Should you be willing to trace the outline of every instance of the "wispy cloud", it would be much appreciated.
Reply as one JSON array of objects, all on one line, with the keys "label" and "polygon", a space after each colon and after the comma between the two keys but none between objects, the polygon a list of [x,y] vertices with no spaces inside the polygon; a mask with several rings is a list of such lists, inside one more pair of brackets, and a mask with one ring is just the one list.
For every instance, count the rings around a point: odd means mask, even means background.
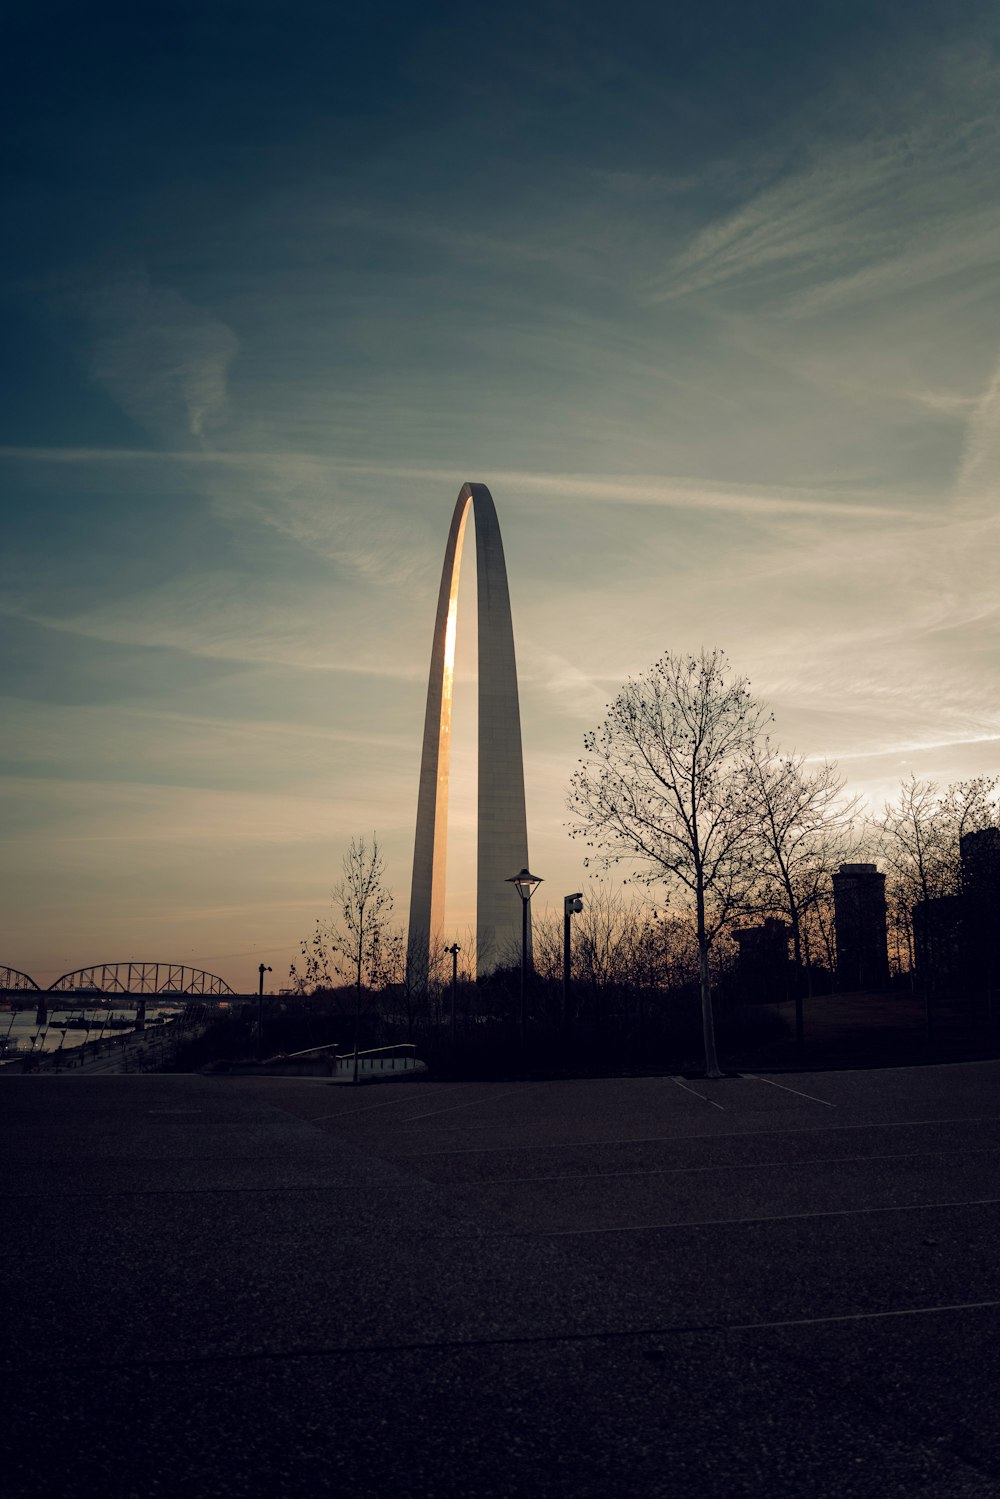
[{"label": "wispy cloud", "polygon": [[[280,666],[303,671],[398,681],[416,680],[418,672],[387,657],[377,639],[361,645],[344,612],[339,611],[339,629],[333,627],[330,608],[317,599],[311,607],[303,607],[300,591],[297,606],[294,591],[282,592],[265,606],[262,592],[256,601],[245,596],[244,580],[239,575],[207,573],[151,591],[140,600],[126,599],[65,616],[25,610],[0,612],[60,632],[107,643],[167,648],[191,655],[235,663]],[[328,629],[320,635],[317,626],[325,612]]]},{"label": "wispy cloud", "polygon": [[806,132],[806,165],[782,172],[742,205],[699,230],[647,289],[653,302],[738,290],[776,302],[787,312],[806,317],[910,290],[995,265],[1000,243],[1000,210],[995,201],[995,168],[1000,141],[994,105],[997,83],[996,71],[978,57],[943,60],[942,97],[917,125],[910,99],[904,128],[870,131],[863,140],[848,144]]},{"label": "wispy cloud", "polygon": [[1000,733],[972,733],[966,736],[941,739],[904,739],[880,748],[868,747],[862,750],[839,751],[834,746],[823,755],[812,755],[805,757],[809,763],[819,763],[825,759],[847,762],[868,761],[881,758],[893,758],[904,755],[922,754],[942,750],[953,750],[961,747],[1000,744]]},{"label": "wispy cloud", "polygon": [[153,285],[145,274],[108,284],[84,300],[97,335],[91,360],[92,378],[104,385],[121,408],[154,436],[174,439],[182,435],[201,439],[225,408],[227,370],[239,347],[235,333],[217,316],[193,305],[172,288]]},{"label": "wispy cloud", "polygon": [[518,673],[521,691],[534,691],[544,696],[549,705],[561,713],[588,723],[600,715],[615,684],[599,680],[580,664],[528,637],[521,640],[518,653]]},{"label": "wispy cloud", "polygon": [[[315,456],[280,454],[258,455],[235,470],[226,465],[209,471],[207,483],[215,515],[234,527],[256,524],[271,530],[316,557],[323,558],[364,580],[386,586],[407,586],[425,570],[422,528],[409,516],[387,503],[385,495],[353,493],[338,481],[338,466]],[[373,477],[380,476],[377,468],[370,471]]]},{"label": "wispy cloud", "polygon": [[[399,566],[412,566],[400,556],[412,539],[397,525],[390,542],[386,533],[386,517],[344,500],[333,488],[339,474],[434,483],[457,490],[465,480],[454,467],[359,462],[291,451],[173,451],[21,448],[0,446],[0,459],[42,463],[179,463],[238,469],[256,477],[258,492],[247,494],[243,479],[216,502],[220,515],[233,522],[251,517],[332,558],[341,557],[366,574],[396,574]],[[772,515],[898,519],[905,514],[908,500],[885,504],[885,490],[860,487],[732,483],[689,477],[575,474],[489,468],[488,474],[469,473],[466,478],[521,492],[570,501],[589,501],[765,516]]]},{"label": "wispy cloud", "polygon": [[516,488],[566,500],[586,500],[702,512],[719,512],[761,517],[771,516],[834,517],[873,520],[904,517],[905,506],[895,507],[874,501],[857,503],[830,487],[824,490],[802,486],[731,484],[688,478],[648,478],[546,474],[509,472],[497,475],[497,482],[505,482]]},{"label": "wispy cloud", "polygon": [[1000,496],[1000,361],[970,416],[967,423],[955,488],[955,498],[960,501],[989,500],[995,507]]}]

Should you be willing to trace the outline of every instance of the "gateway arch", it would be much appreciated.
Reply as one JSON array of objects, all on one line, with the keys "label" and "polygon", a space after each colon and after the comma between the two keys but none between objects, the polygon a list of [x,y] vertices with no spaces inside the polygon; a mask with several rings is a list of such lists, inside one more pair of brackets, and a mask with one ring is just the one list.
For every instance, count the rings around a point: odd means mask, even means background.
[{"label": "gateway arch", "polygon": [[434,628],[421,761],[407,951],[411,982],[426,983],[430,954],[443,940],[451,731],[459,577],[464,538],[471,507],[475,522],[478,620],[478,707],[477,971],[484,974],[520,953],[522,904],[507,880],[528,864],[522,748],[513,632],[505,560],[495,505],[486,485],[466,482],[458,496],[447,541]]}]

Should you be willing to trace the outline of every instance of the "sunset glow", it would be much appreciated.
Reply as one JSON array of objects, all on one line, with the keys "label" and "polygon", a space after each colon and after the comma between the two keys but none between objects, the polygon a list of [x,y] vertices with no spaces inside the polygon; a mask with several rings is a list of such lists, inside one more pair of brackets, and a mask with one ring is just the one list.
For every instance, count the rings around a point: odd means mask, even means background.
[{"label": "sunset glow", "polygon": [[[721,645],[774,711],[777,739],[811,757],[840,756],[852,788],[877,807],[911,771],[943,782],[996,769],[1000,726],[996,585],[1000,343],[997,64],[986,11],[880,5],[804,11],[791,31],[780,8],[729,7],[718,24],[669,12],[540,16],[531,8],[395,16],[390,46],[375,14],[339,26],[262,17],[236,50],[222,13],[196,40],[179,13],[158,43],[109,20],[84,30],[21,17],[8,96],[19,146],[6,244],[8,384],[0,411],[0,457],[8,515],[4,541],[3,808],[8,923],[2,960],[43,980],[89,963],[144,957],[192,963],[245,985],[265,959],[279,981],[323,909],[350,837],[378,829],[401,923],[406,916],[430,638],[444,533],[459,485],[470,476],[489,484],[503,525],[517,651],[532,866],[545,878],[540,903],[587,880],[565,828],[567,786],[583,740],[622,681],[667,651]],[[472,866],[475,747],[454,735],[451,837]],[[448,612],[445,691],[474,697],[456,591]],[[468,880],[456,879],[446,922],[458,934],[474,919]],[[52,99],[32,84],[36,48],[51,71]],[[476,77],[490,56],[490,89],[454,84]]]}]

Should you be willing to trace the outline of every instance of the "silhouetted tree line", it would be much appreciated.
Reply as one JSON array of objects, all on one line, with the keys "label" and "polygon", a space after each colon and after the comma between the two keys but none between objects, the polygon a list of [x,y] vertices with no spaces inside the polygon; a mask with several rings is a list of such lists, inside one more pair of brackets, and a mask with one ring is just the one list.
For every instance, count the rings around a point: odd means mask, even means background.
[{"label": "silhouetted tree line", "polygon": [[942,786],[912,776],[902,783],[897,799],[886,805],[870,834],[872,849],[885,865],[890,959],[894,974],[904,982],[944,994],[960,992],[992,998],[1000,967],[1000,777],[977,777]]},{"label": "silhouetted tree line", "polygon": [[[996,968],[1000,859],[999,778],[982,777],[941,787],[911,777],[877,817],[863,813],[834,764],[783,751],[769,738],[771,716],[719,650],[695,656],[667,655],[620,690],[601,725],[588,736],[570,787],[571,833],[588,848],[584,863],[604,872],[627,868],[624,882],[593,879],[573,928],[572,987],[563,996],[561,915],[534,913],[530,1009],[534,1054],[607,1065],[702,1058],[709,1074],[718,1074],[716,1024],[729,1042],[767,1033],[776,1021],[758,1002],[794,1001],[799,1041],[808,997],[836,983],[837,945],[833,875],[845,862],[878,860],[887,872],[888,950],[896,983],[993,985]],[[408,965],[405,933],[394,924],[378,838],[352,840],[334,896],[332,920],[319,923],[291,974],[291,991],[364,1047],[407,1038],[480,1071],[507,1065],[514,1055],[520,952],[503,953],[494,973],[475,982],[475,937],[464,935],[455,984],[443,934],[433,942],[428,965]]]}]

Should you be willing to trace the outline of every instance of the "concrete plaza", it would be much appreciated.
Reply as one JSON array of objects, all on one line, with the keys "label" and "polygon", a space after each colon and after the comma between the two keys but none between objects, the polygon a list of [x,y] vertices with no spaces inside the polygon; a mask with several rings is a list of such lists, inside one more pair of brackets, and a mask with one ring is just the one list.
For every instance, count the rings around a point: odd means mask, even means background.
[{"label": "concrete plaza", "polygon": [[4,1144],[5,1495],[15,1496],[463,1496],[597,1496],[994,1499],[1000,1488],[1000,1062],[876,1071],[482,1084],[414,1080],[348,1090],[325,1082],[147,1075],[3,1077],[0,1084]]}]

